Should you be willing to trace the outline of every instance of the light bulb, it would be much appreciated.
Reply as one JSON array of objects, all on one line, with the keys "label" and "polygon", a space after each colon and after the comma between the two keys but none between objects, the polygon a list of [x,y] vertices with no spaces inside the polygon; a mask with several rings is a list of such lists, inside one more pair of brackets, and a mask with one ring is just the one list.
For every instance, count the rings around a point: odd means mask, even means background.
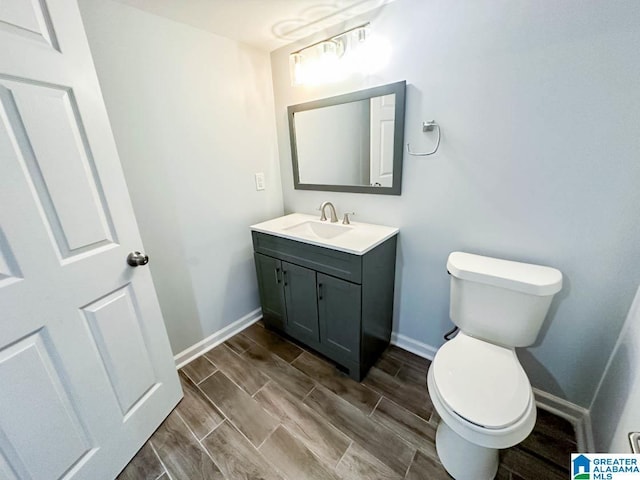
[{"label": "light bulb", "polygon": [[290,75],[292,82],[292,86],[301,85],[305,83],[305,73],[304,58],[301,53],[294,53],[290,55]]}]

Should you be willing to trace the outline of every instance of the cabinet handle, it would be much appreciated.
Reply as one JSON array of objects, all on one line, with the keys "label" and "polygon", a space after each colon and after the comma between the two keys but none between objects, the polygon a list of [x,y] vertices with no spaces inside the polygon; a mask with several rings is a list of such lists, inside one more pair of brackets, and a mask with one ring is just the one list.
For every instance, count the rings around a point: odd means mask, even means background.
[{"label": "cabinet handle", "polygon": [[287,271],[283,269],[283,276],[284,282],[284,286],[287,286],[288,285],[287,278]]},{"label": "cabinet handle", "polygon": [[274,271],[276,282],[277,283],[279,284],[280,282],[279,274],[280,268],[276,267],[274,270]]},{"label": "cabinet handle", "polygon": [[321,300],[323,299],[323,287],[322,283],[319,283],[318,286],[318,299]]}]

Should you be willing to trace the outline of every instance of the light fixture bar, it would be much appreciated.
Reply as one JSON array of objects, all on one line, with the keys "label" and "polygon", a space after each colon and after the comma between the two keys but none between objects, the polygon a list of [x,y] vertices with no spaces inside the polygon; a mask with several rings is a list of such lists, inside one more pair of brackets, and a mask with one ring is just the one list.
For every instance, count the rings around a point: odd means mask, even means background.
[{"label": "light fixture bar", "polygon": [[339,34],[331,37],[326,38],[293,52],[289,55],[301,54],[304,51],[311,48],[326,42],[334,41],[352,32],[357,30],[362,29],[370,25],[370,22],[354,27]]}]

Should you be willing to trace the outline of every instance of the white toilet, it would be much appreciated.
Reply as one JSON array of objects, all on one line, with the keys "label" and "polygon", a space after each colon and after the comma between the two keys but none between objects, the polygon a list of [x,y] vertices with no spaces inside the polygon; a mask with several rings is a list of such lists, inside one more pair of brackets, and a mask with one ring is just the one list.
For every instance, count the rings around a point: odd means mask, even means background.
[{"label": "white toilet", "polygon": [[448,473],[457,480],[488,480],[494,478],[498,467],[498,449],[508,448],[524,440],[532,431],[536,418],[535,400],[528,378],[517,358],[514,347],[528,346],[534,343],[548,311],[552,298],[562,288],[562,273],[553,268],[498,259],[454,251],[448,258],[447,268],[451,276],[450,309],[451,320],[460,330],[456,337],[446,343],[437,351],[428,373],[428,389],[435,408],[441,418],[436,435],[436,447],[438,455]]}]

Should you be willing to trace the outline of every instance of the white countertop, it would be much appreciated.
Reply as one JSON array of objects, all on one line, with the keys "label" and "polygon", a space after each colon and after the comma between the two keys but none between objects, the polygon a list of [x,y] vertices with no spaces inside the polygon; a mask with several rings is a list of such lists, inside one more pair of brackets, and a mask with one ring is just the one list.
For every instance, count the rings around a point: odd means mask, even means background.
[{"label": "white countertop", "polygon": [[[297,241],[357,255],[362,255],[399,232],[399,228],[351,221],[351,225],[344,225],[340,222],[332,223],[328,220],[321,222],[318,215],[311,215],[294,213],[250,226],[251,230]],[[331,239],[327,237],[334,235]]]}]

